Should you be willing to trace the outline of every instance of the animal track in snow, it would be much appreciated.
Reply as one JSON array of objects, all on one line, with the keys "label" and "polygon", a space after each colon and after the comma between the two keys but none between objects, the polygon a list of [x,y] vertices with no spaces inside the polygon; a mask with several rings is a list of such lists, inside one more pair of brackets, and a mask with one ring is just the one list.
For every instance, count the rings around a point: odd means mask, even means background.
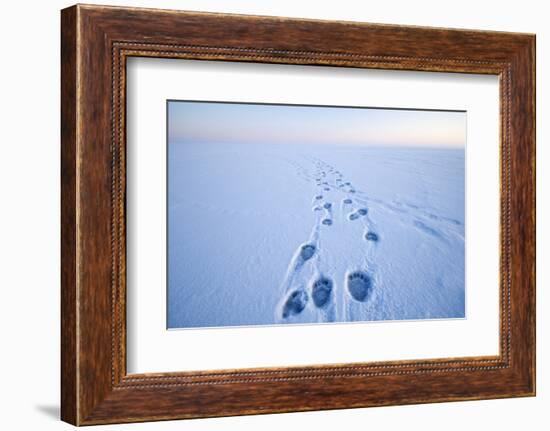
[{"label": "animal track in snow", "polygon": [[304,261],[311,259],[314,255],[316,251],[316,247],[311,244],[307,244],[302,246],[300,252],[300,256],[303,260]]},{"label": "animal track in snow", "polygon": [[282,316],[284,318],[288,318],[289,316],[298,314],[302,312],[305,308],[309,299],[306,290],[296,290],[291,292],[286,301],[283,307]]},{"label": "animal track in snow", "polygon": [[346,285],[349,292],[353,299],[360,302],[365,302],[368,298],[369,295],[372,288],[372,281],[370,277],[366,272],[362,271],[356,271],[347,275]]},{"label": "animal track in snow", "polygon": [[365,235],[365,239],[369,241],[377,242],[379,239],[378,235],[376,233],[368,231]]},{"label": "animal track in snow", "polygon": [[355,220],[359,219],[361,217],[367,215],[368,211],[366,208],[361,208],[353,212],[348,215],[348,219],[352,221]]},{"label": "animal track in snow", "polygon": [[325,277],[321,277],[313,283],[311,296],[316,307],[321,308],[325,306],[329,301],[331,297],[333,288],[333,283],[331,279]]}]

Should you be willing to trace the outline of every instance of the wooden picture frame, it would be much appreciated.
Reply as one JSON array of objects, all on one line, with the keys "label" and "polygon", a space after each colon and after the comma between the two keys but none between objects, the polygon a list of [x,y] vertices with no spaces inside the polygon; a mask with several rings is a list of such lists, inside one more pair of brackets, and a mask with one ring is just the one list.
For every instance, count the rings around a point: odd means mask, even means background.
[{"label": "wooden picture frame", "polygon": [[[535,36],[527,34],[414,27],[159,10],[79,5],[62,10],[61,177],[62,238],[61,419],[75,425],[82,425],[360,407],[528,396],[535,395]],[[500,79],[501,212],[500,227],[500,354],[496,356],[276,368],[147,374],[126,374],[125,151],[125,64],[130,56],[312,65],[401,70],[454,72],[498,75]]]}]

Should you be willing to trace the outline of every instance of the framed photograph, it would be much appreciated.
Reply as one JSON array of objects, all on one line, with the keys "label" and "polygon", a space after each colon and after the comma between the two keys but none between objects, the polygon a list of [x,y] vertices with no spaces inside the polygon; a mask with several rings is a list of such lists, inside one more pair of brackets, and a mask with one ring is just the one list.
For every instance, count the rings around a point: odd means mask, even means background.
[{"label": "framed photograph", "polygon": [[65,422],[82,425],[528,396],[535,395],[535,35],[523,34],[81,5],[62,10],[62,110],[62,349],[61,416]]}]

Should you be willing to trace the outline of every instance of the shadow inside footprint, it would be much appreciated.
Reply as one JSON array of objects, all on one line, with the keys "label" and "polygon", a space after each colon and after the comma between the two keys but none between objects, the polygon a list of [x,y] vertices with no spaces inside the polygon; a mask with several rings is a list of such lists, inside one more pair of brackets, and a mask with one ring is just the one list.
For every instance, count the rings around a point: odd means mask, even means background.
[{"label": "shadow inside footprint", "polygon": [[295,315],[300,313],[304,310],[306,306],[308,301],[308,297],[307,293],[303,290],[296,290],[291,293],[283,306],[282,317],[285,318],[289,317],[291,315]]},{"label": "shadow inside footprint", "polygon": [[328,302],[331,296],[333,288],[333,281],[325,277],[322,277],[313,283],[311,296],[316,307],[321,308],[325,306]]},{"label": "shadow inside footprint", "polygon": [[379,239],[378,235],[376,233],[372,232],[367,232],[365,236],[365,239],[371,241],[377,242]]},{"label": "shadow inside footprint", "polygon": [[357,211],[357,213],[361,216],[367,215],[368,211],[366,208],[362,208]]},{"label": "shadow inside footprint", "polygon": [[301,247],[300,253],[300,257],[305,261],[306,261],[310,259],[314,256],[316,249],[315,245],[310,244],[306,244]]},{"label": "shadow inside footprint", "polygon": [[320,200],[324,197],[322,195],[318,195],[316,196],[315,197],[316,200]]},{"label": "shadow inside footprint", "polygon": [[352,220],[356,220],[360,217],[358,213],[354,212],[354,213],[349,214],[348,219],[354,221]]},{"label": "shadow inside footprint", "polygon": [[332,220],[330,219],[323,219],[322,222],[323,225],[331,226],[332,224]]},{"label": "shadow inside footprint", "polygon": [[352,200],[348,198],[346,199],[344,199],[343,202],[345,204],[351,204],[352,202]]},{"label": "shadow inside footprint", "polygon": [[372,288],[372,280],[366,272],[360,271],[356,271],[351,273],[347,276],[347,288],[352,298],[360,302],[365,302],[368,298],[370,292]]},{"label": "shadow inside footprint", "polygon": [[332,204],[328,202],[324,204],[323,207],[328,210],[329,209],[331,209],[332,205]]}]

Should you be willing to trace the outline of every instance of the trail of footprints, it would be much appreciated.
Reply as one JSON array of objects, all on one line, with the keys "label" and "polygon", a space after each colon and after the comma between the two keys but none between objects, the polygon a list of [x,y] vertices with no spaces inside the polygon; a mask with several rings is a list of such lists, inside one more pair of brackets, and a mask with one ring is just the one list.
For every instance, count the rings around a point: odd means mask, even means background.
[{"label": "trail of footprints", "polygon": [[[335,293],[335,281],[321,273],[318,267],[318,240],[324,229],[330,229],[335,220],[333,211],[336,203],[331,201],[328,196],[340,196],[341,207],[346,214],[342,222],[354,222],[368,215],[368,208],[364,207],[355,208],[353,196],[356,192],[351,182],[345,180],[342,174],[333,167],[319,160],[315,160],[316,170],[315,175],[308,177],[316,183],[317,191],[313,198],[313,211],[319,215],[309,242],[301,245],[295,254],[285,281],[285,296],[282,303],[280,314],[283,320],[300,314],[309,306],[324,312],[326,321],[334,321],[335,317],[334,297]],[[372,291],[375,287],[372,276],[363,268],[347,273],[343,282],[345,290],[351,299],[360,303],[366,303],[372,295]],[[306,283],[296,283],[294,279],[306,265],[313,265],[315,269],[313,279]],[[375,243],[379,241],[379,237],[377,233],[367,229],[364,233],[363,239],[368,243]]]},{"label": "trail of footprints", "polygon": [[[443,235],[437,227],[431,226],[432,222],[448,224],[452,226],[463,226],[460,221],[438,215],[408,203],[394,201],[390,203],[370,198],[353,186],[352,182],[346,180],[340,171],[320,160],[314,159],[315,171],[313,172],[296,164],[300,176],[306,180],[315,183],[316,191],[312,199],[312,210],[317,215],[310,239],[304,244],[300,245],[291,262],[284,283],[285,291],[279,316],[284,320],[297,316],[309,307],[313,307],[321,312],[324,321],[334,321],[336,312],[335,296],[344,294],[345,298],[341,298],[345,304],[349,314],[351,308],[367,303],[377,288],[371,272],[371,262],[359,263],[359,267],[347,272],[342,281],[343,290],[337,290],[340,280],[334,280],[322,273],[320,261],[319,239],[327,229],[334,229],[334,223],[361,223],[364,227],[362,239],[366,247],[372,247],[381,240],[380,235],[372,229],[372,222],[369,218],[369,209],[363,204],[368,203],[376,204],[389,211],[409,215],[413,227],[426,234],[445,240]],[[368,272],[364,266],[369,266]]]}]

